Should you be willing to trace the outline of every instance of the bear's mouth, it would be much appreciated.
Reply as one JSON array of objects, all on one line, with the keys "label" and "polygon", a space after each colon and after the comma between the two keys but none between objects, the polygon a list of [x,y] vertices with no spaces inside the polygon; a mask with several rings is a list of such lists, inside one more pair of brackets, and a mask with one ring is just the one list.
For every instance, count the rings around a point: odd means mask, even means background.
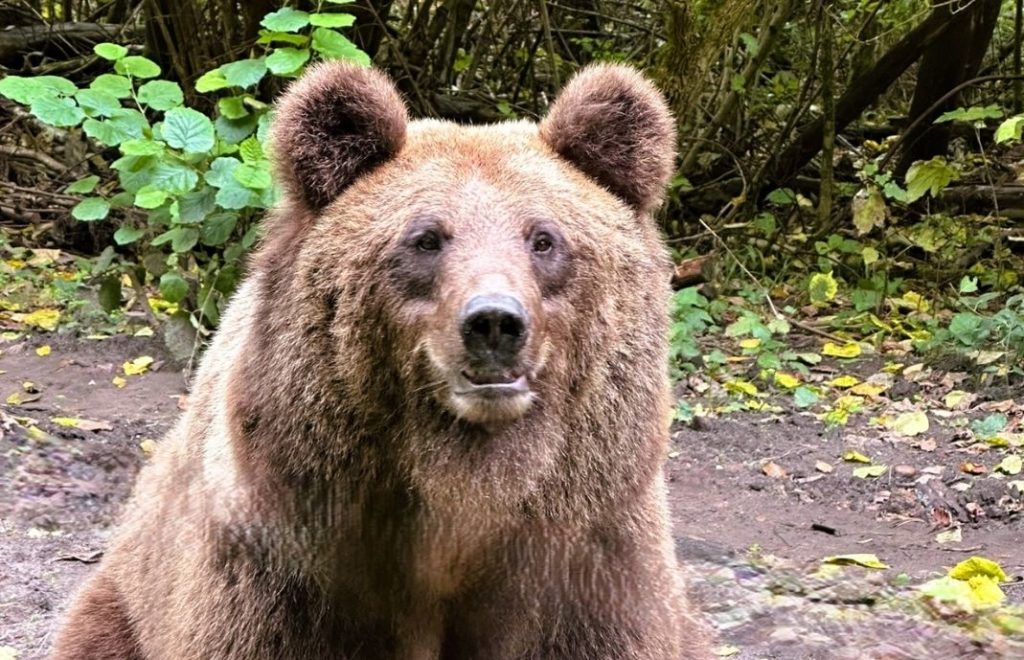
[{"label": "bear's mouth", "polygon": [[514,396],[528,393],[530,388],[526,376],[509,370],[489,370],[475,371],[463,370],[460,374],[460,381],[454,389],[454,393],[461,396],[472,395],[491,397]]}]

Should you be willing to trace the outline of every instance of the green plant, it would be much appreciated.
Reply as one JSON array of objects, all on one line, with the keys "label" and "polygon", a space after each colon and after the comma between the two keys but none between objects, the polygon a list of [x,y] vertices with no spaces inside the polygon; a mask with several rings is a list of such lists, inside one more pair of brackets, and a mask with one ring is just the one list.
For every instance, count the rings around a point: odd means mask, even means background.
[{"label": "green plant", "polygon": [[714,321],[709,312],[709,300],[700,293],[696,287],[689,287],[677,291],[673,296],[671,302],[671,323],[669,331],[670,353],[670,370],[674,379],[678,379],[682,374],[694,371],[696,359],[703,354],[696,340],[714,326]]},{"label": "green plant", "polygon": [[[126,47],[108,42],[95,45],[94,53],[112,64],[113,72],[99,75],[83,88],[60,76],[7,77],[0,81],[0,94],[24,105],[40,120],[55,127],[82,132],[101,147],[116,148],[121,155],[108,164],[118,174],[114,181],[93,174],[68,185],[65,192],[84,196],[70,213],[81,222],[92,222],[112,218],[118,226],[113,239],[121,251],[109,247],[94,264],[93,275],[101,281],[102,299],[112,310],[120,305],[122,274],[128,274],[140,293],[147,282],[157,283],[164,309],[187,312],[195,328],[215,327],[224,304],[237,283],[241,257],[257,240],[256,218],[275,203],[276,195],[266,148],[273,107],[258,98],[256,88],[267,75],[293,79],[314,59],[342,59],[368,65],[370,59],[337,29],[353,25],[352,14],[320,11],[311,13],[286,7],[265,15],[256,45],[257,55],[222,65],[198,78],[195,89],[200,94],[218,93],[215,117],[184,105],[185,95],[177,82],[162,79],[159,65],[146,57],[131,55]],[[345,4],[351,0],[325,0],[331,4]]]}]

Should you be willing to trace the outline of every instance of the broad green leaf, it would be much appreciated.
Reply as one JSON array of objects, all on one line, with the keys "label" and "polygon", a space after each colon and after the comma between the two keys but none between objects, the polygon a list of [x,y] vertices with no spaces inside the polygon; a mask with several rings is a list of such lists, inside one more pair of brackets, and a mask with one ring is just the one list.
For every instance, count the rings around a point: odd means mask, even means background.
[{"label": "broad green leaf", "polygon": [[113,74],[101,74],[94,79],[90,84],[89,88],[94,90],[106,92],[120,99],[128,98],[131,94],[132,86],[131,82],[127,77]]},{"label": "broad green leaf", "polygon": [[907,171],[905,179],[907,186],[907,202],[914,202],[930,192],[932,197],[937,197],[949,183],[959,177],[959,173],[946,162],[942,157],[937,156],[927,161],[916,161]]},{"label": "broad green leaf", "polygon": [[183,104],[183,92],[177,83],[163,80],[149,81],[141,86],[138,91],[139,102],[155,110],[165,111]]},{"label": "broad green leaf", "polygon": [[961,294],[974,293],[978,291],[978,278],[966,275],[961,278],[958,289]]},{"label": "broad green leaf", "polygon": [[216,209],[215,197],[216,190],[210,186],[202,186],[197,190],[193,191],[179,197],[171,207],[172,217],[176,224],[193,224],[201,222]]},{"label": "broad green leaf", "polygon": [[287,75],[295,73],[302,68],[310,58],[310,50],[305,48],[301,49],[285,47],[275,49],[266,59],[266,64],[271,73],[275,75]]},{"label": "broad green leaf", "polygon": [[0,81],[0,94],[17,102],[26,105],[33,103],[37,99],[44,97],[66,96],[74,94],[78,88],[73,83],[64,78],[57,76],[44,76],[30,77],[8,76]]},{"label": "broad green leaf", "polygon": [[262,146],[257,138],[251,137],[243,141],[239,146],[239,154],[242,158],[243,162],[248,163],[258,163],[264,160],[264,154]]},{"label": "broad green leaf", "polygon": [[852,201],[852,207],[853,221],[859,235],[865,235],[877,227],[883,227],[887,214],[887,207],[881,192],[874,186],[860,190],[854,197]]},{"label": "broad green leaf", "polygon": [[183,300],[188,293],[188,284],[181,276],[173,272],[166,272],[161,276],[159,285],[161,296],[167,301],[173,303],[177,303]]},{"label": "broad green leaf", "polygon": [[97,55],[106,60],[115,61],[127,56],[128,50],[123,46],[107,42],[96,44],[93,48],[93,52]]},{"label": "broad green leaf", "polygon": [[152,185],[148,185],[143,187],[136,192],[134,203],[138,207],[146,209],[154,209],[160,207],[168,198],[170,194],[166,191]]},{"label": "broad green leaf", "polygon": [[120,151],[126,155],[134,155],[145,156],[158,155],[164,153],[165,147],[163,142],[147,139],[132,139],[124,141],[120,145]]},{"label": "broad green leaf", "polygon": [[259,44],[267,44],[277,42],[282,42],[301,47],[306,46],[309,42],[309,37],[304,35],[265,30],[260,30],[259,37],[256,42]]},{"label": "broad green leaf", "polygon": [[163,139],[171,146],[187,152],[198,153],[209,151],[214,146],[215,140],[213,125],[205,115],[193,109],[184,107],[179,107],[168,110],[165,114],[162,132]]},{"label": "broad green leaf", "polygon": [[1009,118],[1002,122],[995,132],[994,138],[996,143],[999,144],[1012,140],[1020,140],[1024,129],[1024,115],[1018,115]]},{"label": "broad green leaf", "polygon": [[349,61],[365,66],[370,66],[370,58],[352,42],[341,34],[328,28],[316,28],[313,32],[312,46],[324,59],[337,59]]},{"label": "broad green leaf", "polygon": [[88,119],[84,122],[83,129],[87,135],[108,146],[116,146],[126,140],[142,138],[145,130],[149,127],[148,123],[144,115],[138,111],[128,108],[122,108],[111,114],[110,118],[103,120]]},{"label": "broad green leaf", "polygon": [[238,215],[234,213],[226,213],[211,214],[204,222],[201,231],[201,241],[204,245],[213,246],[217,246],[222,244],[228,240],[233,232],[238,220]]},{"label": "broad green leaf", "polygon": [[933,122],[937,124],[954,121],[959,121],[975,123],[976,122],[983,122],[988,119],[998,119],[1003,117],[1003,110],[997,105],[990,105],[985,107],[975,106],[967,108],[958,108],[944,113]]},{"label": "broad green leaf", "polygon": [[235,179],[245,187],[257,190],[262,190],[271,186],[272,180],[269,164],[265,162],[261,165],[256,165],[248,163],[244,163],[235,170],[233,175]]},{"label": "broad green leaf", "polygon": [[260,24],[267,29],[278,32],[295,32],[310,24],[310,16],[307,12],[287,7],[285,7],[265,15]]},{"label": "broad green leaf", "polygon": [[1007,415],[1000,413],[993,413],[981,419],[972,421],[970,425],[971,430],[979,440],[987,440],[996,436],[1002,432],[1007,426],[1009,422]]},{"label": "broad green leaf", "polygon": [[83,89],[78,91],[75,95],[76,100],[85,113],[91,117],[102,116],[108,117],[122,109],[120,99],[107,91],[91,89]]},{"label": "broad green leaf", "polygon": [[243,102],[245,96],[234,96],[222,98],[218,100],[218,110],[220,115],[229,119],[239,119],[248,115],[249,113]]},{"label": "broad green leaf", "polygon": [[927,415],[924,411],[914,411],[901,414],[894,418],[886,421],[886,426],[898,434],[905,437],[913,437],[929,431],[929,421]]},{"label": "broad green leaf", "polygon": [[127,56],[115,62],[115,71],[120,74],[142,79],[154,78],[160,75],[161,70],[158,64],[148,58],[141,56]]},{"label": "broad green leaf", "polygon": [[59,127],[70,127],[78,125],[85,118],[85,114],[72,98],[42,96],[35,99],[31,104],[30,109],[33,115],[48,124]]},{"label": "broad green leaf", "polygon": [[125,245],[130,244],[138,240],[145,234],[145,230],[125,225],[120,227],[114,234],[113,238],[117,245]]},{"label": "broad green leaf", "polygon": [[81,221],[93,221],[100,220],[106,217],[110,209],[109,203],[105,199],[98,197],[91,197],[81,200],[71,211],[72,216]]},{"label": "broad green leaf", "polygon": [[204,176],[204,180],[210,185],[218,188],[230,185],[235,183],[233,174],[237,167],[241,165],[240,161],[233,157],[224,156],[216,158],[211,164]]},{"label": "broad green leaf", "polygon": [[838,291],[838,285],[831,272],[827,273],[816,273],[810,278],[809,287],[809,292],[811,301],[816,304],[824,304],[834,299]]},{"label": "broad green leaf", "polygon": [[100,177],[93,175],[78,180],[69,185],[65,190],[65,192],[73,194],[87,194],[92,192],[100,180]]},{"label": "broad green leaf", "polygon": [[818,402],[820,398],[818,394],[812,389],[806,386],[799,386],[794,391],[794,405],[800,408],[807,408],[812,406]]},{"label": "broad green leaf", "polygon": [[767,197],[767,201],[777,205],[793,205],[796,201],[796,195],[791,189],[785,188],[780,188],[770,192]]},{"label": "broad green leaf", "polygon": [[246,88],[256,84],[262,79],[267,70],[267,65],[264,58],[235,61],[221,66],[220,70],[229,85]]},{"label": "broad green leaf", "polygon": [[320,27],[333,28],[348,27],[354,24],[355,20],[355,16],[344,13],[314,13],[309,16],[309,23],[314,26]]},{"label": "broad green leaf", "polygon": [[214,91],[228,87],[229,84],[219,67],[204,74],[196,81],[195,87],[198,92],[203,93]]},{"label": "broad green leaf", "polygon": [[249,136],[256,130],[258,123],[258,119],[253,113],[241,118],[233,120],[223,116],[218,117],[215,122],[215,127],[217,135],[224,141],[230,144],[237,144]]},{"label": "broad green leaf", "polygon": [[239,210],[248,207],[259,205],[259,197],[256,192],[245,187],[236,181],[231,184],[220,188],[216,195],[216,202],[223,208],[229,210]]}]

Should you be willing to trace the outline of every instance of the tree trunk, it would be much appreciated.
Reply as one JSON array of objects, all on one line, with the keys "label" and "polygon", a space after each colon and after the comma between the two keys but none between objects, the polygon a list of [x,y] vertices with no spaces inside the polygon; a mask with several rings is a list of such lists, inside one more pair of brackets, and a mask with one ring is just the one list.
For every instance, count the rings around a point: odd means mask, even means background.
[{"label": "tree trunk", "polygon": [[[936,7],[934,11],[944,13],[949,17],[950,28],[942,38],[936,40],[925,49],[919,70],[909,116],[913,120],[923,115],[945,94],[958,85],[976,76],[993,34],[1000,10],[1001,0],[975,0],[962,9],[947,0],[932,0]],[[911,133],[904,136],[904,147],[896,172],[901,176],[914,161],[925,160],[946,152],[950,136],[949,123],[933,124],[934,118],[961,105],[959,93],[930,113]]]},{"label": "tree trunk", "polygon": [[[950,27],[950,16],[947,12],[936,10],[892,47],[867,73],[852,82],[836,104],[835,117],[835,131],[840,132],[851,122],[861,115],[883,93],[921,56],[922,51],[944,35]],[[825,118],[819,118],[803,128],[793,142],[769,167],[769,187],[779,187],[789,182],[821,149],[825,128]]]}]

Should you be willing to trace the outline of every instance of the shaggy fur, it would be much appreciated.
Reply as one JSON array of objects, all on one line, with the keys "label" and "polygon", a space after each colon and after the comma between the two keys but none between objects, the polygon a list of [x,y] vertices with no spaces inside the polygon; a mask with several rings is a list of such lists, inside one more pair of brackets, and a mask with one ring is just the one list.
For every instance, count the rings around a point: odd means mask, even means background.
[{"label": "shaggy fur", "polygon": [[[473,128],[432,121],[404,122],[399,98],[379,74],[334,63],[319,67],[287,92],[275,132],[274,150],[288,193],[269,224],[268,235],[199,370],[188,410],[146,467],[113,545],[72,608],[55,650],[55,658],[240,658],[673,660],[709,656],[696,616],[687,603],[670,536],[663,475],[670,399],[665,367],[669,262],[648,211],[664,184],[673,150],[664,102],[638,74],[620,67],[593,68],[571,84],[540,132],[528,121]],[[455,386],[464,362],[456,312],[478,291],[503,291],[523,302],[530,323],[520,365],[530,384],[529,400],[512,411],[461,398]],[[631,100],[632,116],[615,131],[589,108],[606,105],[608,88]],[[624,169],[618,186],[605,166],[612,146],[580,149],[582,134],[630,149],[612,159]],[[358,130],[332,118],[359,116]]]}]

